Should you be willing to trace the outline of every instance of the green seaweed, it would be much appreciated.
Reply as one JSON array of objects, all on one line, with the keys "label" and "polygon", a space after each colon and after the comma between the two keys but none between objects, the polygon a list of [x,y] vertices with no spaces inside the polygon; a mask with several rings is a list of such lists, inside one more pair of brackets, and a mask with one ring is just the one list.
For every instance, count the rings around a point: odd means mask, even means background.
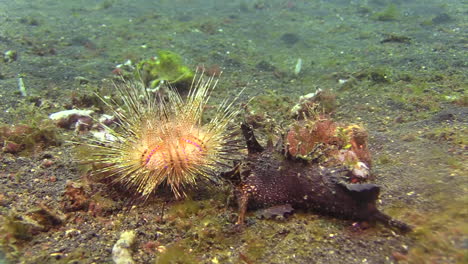
[{"label": "green seaweed", "polygon": [[193,71],[183,64],[182,59],[179,55],[173,52],[169,51],[159,51],[157,57],[152,57],[152,58],[140,61],[136,66],[135,76],[143,81],[147,87],[156,88],[161,82],[176,83],[181,83],[191,81],[194,75]]},{"label": "green seaweed", "polygon": [[255,234],[248,238],[245,243],[246,243],[245,253],[246,257],[252,260],[259,260],[264,256],[267,251],[267,244],[265,240],[260,238],[259,238],[257,234]]}]

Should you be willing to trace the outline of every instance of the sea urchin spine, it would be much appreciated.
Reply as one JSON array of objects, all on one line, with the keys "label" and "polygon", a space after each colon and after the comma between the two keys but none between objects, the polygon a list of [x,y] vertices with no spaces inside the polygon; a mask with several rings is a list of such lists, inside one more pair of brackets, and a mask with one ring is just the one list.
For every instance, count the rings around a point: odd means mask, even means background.
[{"label": "sea urchin spine", "polygon": [[110,135],[107,139],[95,140],[90,144],[98,149],[91,159],[95,163],[101,164],[99,173],[109,174],[130,189],[135,189],[142,197],[147,197],[162,184],[168,185],[177,198],[185,196],[185,190],[202,179],[213,180],[220,166],[226,165],[238,147],[237,142],[233,137],[230,123],[239,110],[233,110],[233,101],[225,100],[219,105],[213,118],[206,124],[202,124],[202,115],[212,92],[218,81],[212,77],[208,78],[199,75],[194,78],[187,98],[184,100],[177,91],[168,87],[167,99],[163,99],[154,93],[147,90],[142,83],[134,82],[126,82],[122,85],[116,85],[116,89],[123,102],[120,106],[106,101],[120,121],[120,126],[114,129],[106,127]]}]

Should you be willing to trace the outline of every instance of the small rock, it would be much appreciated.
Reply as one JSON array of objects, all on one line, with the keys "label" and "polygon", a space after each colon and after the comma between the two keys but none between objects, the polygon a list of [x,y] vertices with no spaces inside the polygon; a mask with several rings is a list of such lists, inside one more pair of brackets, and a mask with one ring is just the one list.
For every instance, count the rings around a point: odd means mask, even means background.
[{"label": "small rock", "polygon": [[292,206],[290,204],[287,204],[283,205],[274,206],[261,210],[257,211],[257,216],[260,218],[269,219],[273,219],[278,217],[281,218],[291,214],[294,210]]}]

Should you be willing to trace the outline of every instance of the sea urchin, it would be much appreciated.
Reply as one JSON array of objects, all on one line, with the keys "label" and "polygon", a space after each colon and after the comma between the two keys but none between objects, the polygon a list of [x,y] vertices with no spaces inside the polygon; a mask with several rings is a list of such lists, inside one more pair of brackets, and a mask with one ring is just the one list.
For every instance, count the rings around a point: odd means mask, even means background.
[{"label": "sea urchin", "polygon": [[184,197],[187,187],[195,186],[199,180],[213,180],[220,166],[227,165],[233,154],[238,148],[237,140],[233,138],[231,123],[238,110],[233,110],[233,101],[224,100],[218,107],[215,114],[206,124],[202,124],[202,115],[212,92],[217,84],[217,79],[205,77],[201,74],[194,78],[189,92],[185,101],[174,88],[167,87],[167,95],[164,99],[159,95],[146,89],[141,82],[125,82],[121,85],[116,85],[117,92],[122,101],[121,105],[104,100],[111,108],[119,121],[119,126],[115,128],[105,127],[109,136],[89,143],[97,149],[90,159],[100,167],[97,172],[109,175],[130,189],[135,191],[143,197],[147,197],[162,184],[168,185],[177,198]]}]

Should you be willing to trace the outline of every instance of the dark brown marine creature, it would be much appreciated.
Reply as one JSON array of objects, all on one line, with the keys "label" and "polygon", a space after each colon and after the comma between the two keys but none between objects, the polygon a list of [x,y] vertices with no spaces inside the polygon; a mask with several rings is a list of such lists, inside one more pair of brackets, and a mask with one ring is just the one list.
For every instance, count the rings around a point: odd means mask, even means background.
[{"label": "dark brown marine creature", "polygon": [[[235,185],[239,208],[238,224],[244,224],[246,209],[256,209],[284,205],[297,209],[308,209],[323,214],[351,220],[362,221],[380,222],[405,232],[412,230],[410,226],[394,219],[378,210],[376,203],[381,188],[375,184],[363,183],[353,183],[358,181],[353,180],[352,167],[344,165],[345,163],[319,161],[320,157],[313,154],[319,152],[316,148],[322,144],[316,144],[310,155],[292,155],[290,142],[291,132],[285,137],[286,143],[278,142],[276,146],[270,144],[265,148],[258,143],[250,126],[242,123],[242,130],[247,144],[248,152],[247,158],[235,166],[233,170],[224,174]],[[331,155],[342,152],[339,147],[334,150],[324,151],[325,155]],[[370,155],[356,154],[365,160],[369,159]],[[332,144],[328,143],[328,148],[339,145],[336,141]],[[360,151],[368,151],[366,146],[361,146]],[[363,166],[367,169],[366,164],[362,162],[357,162]],[[352,148],[348,146],[349,153]],[[311,134],[316,135],[316,131]]]}]

